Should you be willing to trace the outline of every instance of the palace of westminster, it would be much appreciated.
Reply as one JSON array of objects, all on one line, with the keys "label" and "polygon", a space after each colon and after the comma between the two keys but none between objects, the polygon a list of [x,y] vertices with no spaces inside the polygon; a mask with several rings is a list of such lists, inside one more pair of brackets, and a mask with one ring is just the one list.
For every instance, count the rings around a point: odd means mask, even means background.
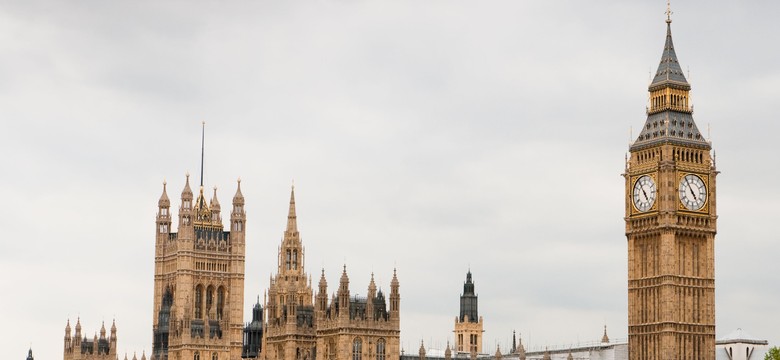
[{"label": "palace of westminster", "polygon": [[[482,348],[483,320],[479,315],[472,273],[468,272],[460,302],[460,312],[454,322],[454,343],[441,354],[428,351],[422,343],[418,354],[403,354],[400,345],[400,283],[394,269],[388,295],[377,289],[372,275],[365,298],[352,295],[345,265],[334,296],[328,297],[328,283],[322,272],[315,290],[305,267],[305,252],[297,226],[294,187],[290,197],[287,225],[279,248],[277,273],[272,276],[262,305],[259,300],[251,312],[252,321],[244,324],[245,201],[239,180],[229,211],[228,230],[223,225],[222,208],[215,191],[208,202],[202,184],[196,197],[187,178],[174,215],[165,183],[159,200],[156,220],[152,352],[141,356],[141,360],[235,360],[239,359],[296,360],[406,360],[431,358],[492,359],[617,359],[648,360],[687,359],[708,360],[728,354],[728,359],[750,359],[751,347],[766,347],[766,342],[746,345],[748,357],[731,354],[733,343],[715,339],[714,239],[717,225],[716,196],[716,165],[710,153],[711,143],[702,136],[694,120],[689,94],[691,88],[678,62],[671,35],[671,21],[667,11],[666,37],[660,64],[649,88],[648,115],[640,133],[630,147],[625,169],[625,231],[628,253],[628,342],[610,342],[605,326],[601,341],[585,347],[531,352],[513,339],[512,348],[490,354]],[[107,337],[105,325],[92,340],[83,335],[79,319],[72,334],[70,320],[65,327],[64,360],[117,360],[117,327],[113,323]]]}]

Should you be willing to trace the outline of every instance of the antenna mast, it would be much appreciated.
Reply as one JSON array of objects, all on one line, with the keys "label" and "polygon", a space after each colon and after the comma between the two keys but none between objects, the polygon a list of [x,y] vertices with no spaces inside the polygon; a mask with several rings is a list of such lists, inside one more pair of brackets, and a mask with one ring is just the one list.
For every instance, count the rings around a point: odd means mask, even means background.
[{"label": "antenna mast", "polygon": [[201,164],[200,185],[202,189],[203,186],[203,179],[204,159],[204,154],[205,134],[205,121],[202,121],[202,143]]}]

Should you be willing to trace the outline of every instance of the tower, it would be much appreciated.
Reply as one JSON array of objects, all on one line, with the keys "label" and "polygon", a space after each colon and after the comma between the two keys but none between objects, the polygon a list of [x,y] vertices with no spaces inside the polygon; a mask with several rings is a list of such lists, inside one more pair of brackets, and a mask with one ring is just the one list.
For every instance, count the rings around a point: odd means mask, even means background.
[{"label": "tower", "polygon": [[710,152],[712,146],[700,133],[693,118],[693,108],[690,101],[690,87],[679,64],[672,41],[670,13],[667,9],[667,33],[662,57],[656,74],[648,89],[649,97],[646,121],[638,137],[631,145],[625,171],[625,214],[628,255],[628,309],[629,359],[715,359],[714,260],[714,239],[716,232],[716,167]]},{"label": "tower", "polygon": [[460,312],[459,316],[455,318],[455,326],[454,331],[455,335],[457,352],[469,353],[473,352],[482,353],[482,345],[483,321],[482,317],[478,316],[478,298],[475,293],[474,284],[472,280],[472,275],[469,269],[466,276],[466,280],[463,287],[463,292],[460,298]]},{"label": "tower", "polygon": [[294,187],[291,191],[286,230],[284,232],[281,245],[278,250],[278,263],[277,274],[271,278],[266,301],[267,324],[263,339],[262,351],[265,359],[312,359],[315,354],[315,337],[313,295],[310,280],[304,269],[304,250],[297,225],[294,191]]},{"label": "tower", "polygon": [[222,223],[221,208],[215,187],[211,199],[207,202],[201,179],[198,197],[194,199],[187,174],[178,214],[178,232],[173,232],[170,202],[167,193],[167,184],[163,183],[163,192],[159,200],[156,222],[153,325],[153,349],[152,358],[156,360],[179,359],[227,360],[240,358],[242,352],[245,237],[245,221],[244,202],[239,179],[230,216],[230,231],[225,231]]}]

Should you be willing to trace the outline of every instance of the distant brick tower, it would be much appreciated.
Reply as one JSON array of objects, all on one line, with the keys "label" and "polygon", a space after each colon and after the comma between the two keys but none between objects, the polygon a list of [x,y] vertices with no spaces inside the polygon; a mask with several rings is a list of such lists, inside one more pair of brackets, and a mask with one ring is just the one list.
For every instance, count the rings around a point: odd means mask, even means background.
[{"label": "distant brick tower", "polygon": [[478,315],[478,297],[475,293],[475,289],[470,270],[466,274],[466,280],[464,284],[463,293],[460,298],[460,312],[459,316],[455,318],[455,329],[454,329],[457,352],[464,353],[482,353],[483,318]]},{"label": "distant brick tower", "polygon": [[104,324],[100,328],[100,338],[96,333],[92,339],[88,339],[86,335],[82,338],[80,319],[78,319],[75,328],[75,334],[71,338],[71,329],[69,319],[65,327],[64,348],[64,360],[116,360],[116,348],[117,340],[115,323],[112,324],[110,336],[106,338],[106,330]]},{"label": "distant brick tower", "polygon": [[224,231],[221,215],[221,206],[217,198],[216,187],[210,202],[206,200],[202,183],[202,178],[198,197],[194,199],[190,187],[188,174],[181,196],[181,203],[178,215],[178,232],[172,232],[172,215],[165,183],[159,200],[156,222],[153,330],[153,349],[152,358],[156,360],[223,360],[240,359],[242,352],[244,272],[245,266],[245,220],[244,201],[239,180],[230,215],[230,231]]},{"label": "distant brick tower", "polygon": [[690,103],[690,87],[679,64],[672,40],[670,11],[667,11],[667,31],[663,54],[656,74],[650,86],[646,121],[638,137],[631,146],[625,173],[625,216],[628,253],[628,314],[629,358],[635,360],[698,359],[707,360],[715,359],[715,311],[714,242],[716,231],[716,166],[710,153],[711,145],[700,133],[693,118],[693,108]]}]

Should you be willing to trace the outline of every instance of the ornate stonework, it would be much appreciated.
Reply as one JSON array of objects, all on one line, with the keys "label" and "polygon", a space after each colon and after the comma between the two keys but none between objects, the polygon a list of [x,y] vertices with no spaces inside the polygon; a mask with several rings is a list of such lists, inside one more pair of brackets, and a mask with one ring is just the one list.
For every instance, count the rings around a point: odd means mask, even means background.
[{"label": "ornate stonework", "polygon": [[716,232],[716,169],[714,159],[710,156],[711,144],[702,137],[692,117],[693,108],[690,104],[690,87],[680,67],[672,41],[670,26],[672,20],[667,18],[667,35],[663,55],[656,75],[649,88],[648,117],[637,140],[631,145],[625,173],[625,216],[628,248],[628,294],[629,358],[633,360],[660,359],[715,359],[714,239]]},{"label": "ornate stonework", "polygon": [[318,291],[315,298],[311,285],[311,280],[304,270],[304,250],[297,227],[294,192],[292,190],[286,230],[279,250],[277,274],[270,279],[270,285],[266,297],[266,326],[263,339],[262,358],[269,360],[304,360],[308,359],[327,360],[367,359],[378,360],[398,360],[400,353],[400,304],[399,283],[394,271],[389,299],[389,312],[384,294],[375,285],[372,275],[366,298],[350,297],[349,282],[345,266],[343,270],[337,294],[329,302],[326,281],[323,272],[319,281]]},{"label": "ornate stonework", "polygon": [[198,197],[194,200],[188,177],[181,195],[178,232],[173,232],[171,226],[172,215],[165,185],[158,206],[156,230],[153,329],[154,333],[152,358],[158,360],[217,360],[240,359],[242,350],[244,270],[245,264],[245,222],[244,201],[239,182],[230,216],[230,231],[224,231],[221,216],[221,207],[214,188],[214,195],[207,204],[202,184]]}]

